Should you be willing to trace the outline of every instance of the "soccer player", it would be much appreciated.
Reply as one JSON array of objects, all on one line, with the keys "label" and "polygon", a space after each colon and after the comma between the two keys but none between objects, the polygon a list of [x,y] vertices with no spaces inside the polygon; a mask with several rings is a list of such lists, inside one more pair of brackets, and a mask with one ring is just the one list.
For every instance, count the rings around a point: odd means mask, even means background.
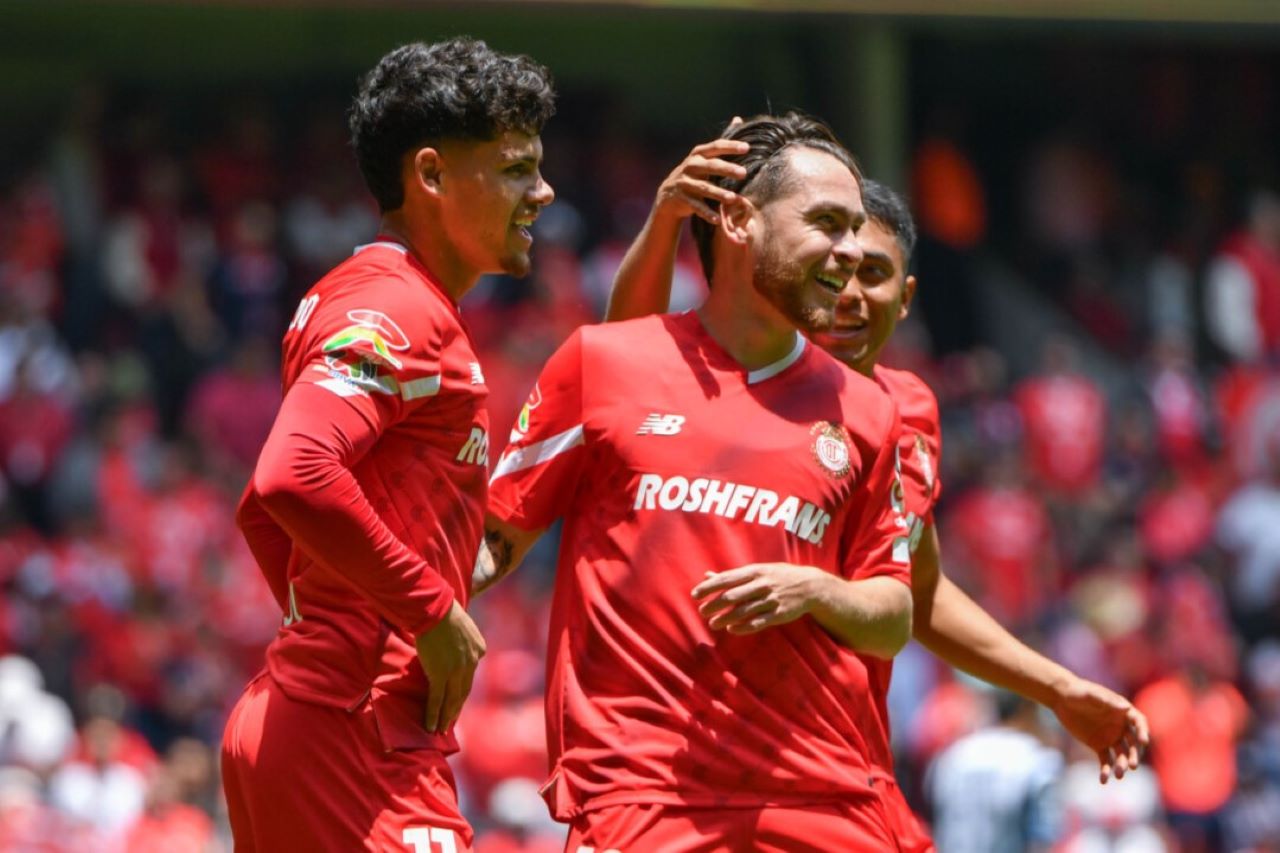
[{"label": "soccer player", "polygon": [[[894,844],[879,791],[885,779],[867,759],[878,731],[865,658],[889,658],[908,640],[911,604],[906,531],[896,470],[897,418],[890,400],[873,382],[843,367],[800,334],[829,327],[837,299],[862,258],[855,233],[863,221],[857,166],[823,124],[795,115],[752,119],[733,131],[744,142],[742,192],[698,243],[711,294],[697,311],[579,329],[547,363],[492,478],[486,541],[477,564],[477,590],[512,569],[533,540],[557,518],[564,518],[552,616],[547,707],[552,774],[545,793],[555,818],[572,823],[567,850],[883,850]],[[803,593],[814,605],[768,633],[736,635],[713,630],[690,593],[713,570],[736,568],[751,579],[733,594],[768,586],[782,604]]]},{"label": "soccer player", "polygon": [[[837,305],[835,325],[811,339],[853,369],[874,379],[896,401],[904,426],[899,446],[912,546],[913,634],[924,645],[952,666],[1049,707],[1072,735],[1096,752],[1103,782],[1136,766],[1149,738],[1146,718],[1121,696],[1070,671],[1033,651],[1006,631],[942,572],[939,542],[931,511],[941,489],[938,477],[941,438],[936,398],[921,379],[910,372],[885,368],[876,361],[899,321],[906,317],[918,283],[907,271],[917,231],[906,203],[888,187],[867,179],[861,188],[869,222],[857,234],[864,258]],[[662,184],[648,222],[629,251],[618,274],[609,309],[609,319],[616,320],[662,311],[669,295],[670,269],[683,220],[695,215],[695,233],[718,222],[720,206],[733,201],[736,193],[722,185],[740,179],[735,160],[742,147],[729,138],[698,145]],[[731,631],[761,630],[792,613],[782,608],[770,616],[747,617],[740,611],[716,612],[715,627]],[[894,787],[900,839],[904,849],[928,849],[930,845]],[[739,579],[731,572],[700,586],[699,593],[732,585]],[[871,662],[882,690],[887,691],[889,663]],[[882,692],[878,705],[887,738],[887,712]]]},{"label": "soccer player", "polygon": [[358,165],[382,212],[380,235],[321,279],[302,300],[283,338],[283,402],[237,513],[240,526],[286,616],[267,652],[266,669],[250,683],[229,718],[223,742],[224,783],[237,850],[371,850],[450,851],[469,848],[472,831],[460,814],[446,755],[457,748],[451,731],[485,646],[465,608],[487,497],[488,426],[484,377],[456,302],[485,272],[528,273],[531,241],[528,227],[554,194],[540,174],[540,129],[554,110],[549,73],[527,57],[497,54],[480,41],[459,38],[434,45],[410,44],[386,54],[364,79],[348,116]]}]

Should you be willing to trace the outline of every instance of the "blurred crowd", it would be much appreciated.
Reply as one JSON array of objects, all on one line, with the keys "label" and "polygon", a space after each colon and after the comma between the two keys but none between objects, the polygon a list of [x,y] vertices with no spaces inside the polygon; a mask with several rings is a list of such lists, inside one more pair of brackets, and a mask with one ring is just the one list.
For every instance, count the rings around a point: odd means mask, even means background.
[{"label": "blurred crowd", "polygon": [[[939,393],[944,423],[940,525],[945,570],[1016,633],[1081,674],[1135,698],[1153,726],[1149,763],[1117,784],[1098,786],[1096,760],[1072,745],[1048,715],[956,675],[913,644],[899,657],[891,700],[901,778],[946,850],[1280,851],[1280,199],[1258,184],[1221,196],[1215,220],[1187,193],[1176,200],[1197,224],[1187,239],[1130,228],[1114,246],[1124,173],[1102,169],[1087,147],[1060,137],[1041,139],[1019,189],[1027,205],[1020,230],[997,226],[981,167],[958,139],[924,137],[914,150],[910,190],[922,224],[919,311],[901,330],[886,361],[920,372]],[[341,103],[318,96],[283,119],[264,102],[229,99],[191,128],[177,109],[86,87],[32,155],[0,170],[0,850],[229,850],[217,772],[217,747],[226,713],[256,669],[281,617],[234,525],[233,508],[279,403],[278,338],[299,297],[319,275],[374,235],[378,219],[345,146]],[[545,359],[575,326],[600,318],[614,271],[661,178],[694,139],[671,143],[556,120],[546,133],[547,171],[559,198],[537,223],[534,275],[522,281],[488,277],[463,303],[491,386],[493,435],[498,446]],[[544,541],[515,576],[474,605],[489,648],[461,723],[456,772],[481,853],[561,850],[563,835],[537,796],[546,769],[542,708],[544,634],[555,541]],[[702,278],[687,244],[680,255],[672,307],[696,305]],[[983,328],[1044,324],[1034,349],[1002,347]],[[997,319],[978,296],[989,278],[1013,283]]]}]

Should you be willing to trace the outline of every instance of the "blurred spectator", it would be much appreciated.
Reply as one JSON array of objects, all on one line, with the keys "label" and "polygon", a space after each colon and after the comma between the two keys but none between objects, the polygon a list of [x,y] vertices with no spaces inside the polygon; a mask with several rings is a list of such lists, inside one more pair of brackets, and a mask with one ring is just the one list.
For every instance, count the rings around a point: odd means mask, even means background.
[{"label": "blurred spectator", "polygon": [[1234,571],[1230,579],[1233,605],[1243,620],[1242,627],[1253,637],[1275,631],[1280,622],[1280,432],[1271,441],[1267,470],[1259,477],[1243,484],[1222,506],[1217,519],[1217,543],[1233,557]]},{"label": "blurred spectator", "polygon": [[1045,344],[1041,373],[1023,381],[1014,389],[1014,397],[1024,422],[1027,464],[1037,481],[1054,494],[1065,496],[1080,496],[1096,484],[1100,475],[1106,438],[1107,406],[1105,399],[1095,383],[1079,371],[1077,349],[1068,339],[1057,336]]},{"label": "blurred spectator", "polygon": [[997,457],[985,471],[986,482],[955,500],[948,513],[946,538],[957,577],[963,579],[973,595],[999,620],[1008,625],[1025,627],[1032,622],[1046,596],[1050,595],[1054,584],[1052,531],[1049,518],[1041,502],[1021,481],[1023,475],[1012,452],[1005,452]]},{"label": "blurred spectator", "polygon": [[200,269],[211,248],[209,231],[204,223],[189,216],[183,208],[184,174],[178,162],[168,156],[157,156],[144,164],[138,188],[139,197],[135,206],[118,212],[108,224],[103,259],[106,284],[117,301],[130,310],[143,312],[156,309],[180,284],[182,277]]},{"label": "blurred spectator", "polygon": [[1280,355],[1280,196],[1269,190],[1258,190],[1250,199],[1244,227],[1225,241],[1209,266],[1205,280],[1206,317],[1208,329],[1213,342],[1235,362],[1253,363]]},{"label": "blurred spectator", "polygon": [[1156,432],[1160,450],[1166,459],[1181,469],[1198,468],[1206,461],[1210,423],[1207,397],[1194,368],[1188,343],[1181,337],[1167,336],[1156,340],[1151,352],[1151,370],[1147,380],[1147,390],[1155,417]]},{"label": "blurred spectator", "polygon": [[128,760],[128,749],[124,742],[127,735],[118,721],[104,715],[89,719],[82,728],[79,755],[56,772],[50,781],[51,802],[71,820],[94,831],[104,846],[115,844],[128,835],[143,810],[147,792],[147,774],[152,768],[149,761],[146,768]]},{"label": "blurred spectator", "polygon": [[195,853],[212,853],[221,846],[216,845],[213,822],[205,811],[181,802],[179,782],[167,766],[163,766],[154,774],[147,794],[145,807],[138,819],[128,829],[124,846],[128,853],[170,853],[174,851],[191,851]]},{"label": "blurred spectator", "polygon": [[274,348],[265,337],[253,336],[241,341],[234,349],[226,366],[206,373],[193,388],[185,418],[189,433],[202,444],[215,467],[224,463],[247,472],[252,466],[268,434],[280,401],[280,383]]},{"label": "blurred spectator", "polygon": [[43,690],[43,676],[32,661],[17,655],[8,655],[0,659],[0,766],[20,766],[44,776],[54,769],[71,750],[75,737],[75,729],[70,710],[63,700]]},{"label": "blurred spectator", "polygon": [[1051,849],[1063,830],[1059,787],[1063,766],[1062,754],[1046,744],[1047,738],[1038,719],[1039,707],[1017,696],[1002,693],[996,699],[998,724],[963,737],[940,754],[929,771],[927,788],[933,808],[933,833],[938,849],[950,853],[1013,853]]},{"label": "blurred spectator", "polygon": [[1191,665],[1150,685],[1137,694],[1135,703],[1147,716],[1152,730],[1151,762],[1160,783],[1161,793],[1171,824],[1184,853],[1207,853],[1223,849],[1223,811],[1237,784],[1236,744],[1248,720],[1248,709],[1238,691],[1228,682],[1211,679],[1201,667]]},{"label": "blurred spectator", "polygon": [[1092,755],[1070,764],[1062,781],[1064,815],[1067,830],[1058,853],[1166,853],[1170,848],[1161,830],[1160,790],[1155,774],[1146,765],[1128,772],[1121,784],[1102,786],[1098,784],[1096,761]]},{"label": "blurred spectator", "polygon": [[267,336],[278,333],[285,321],[283,302],[286,295],[286,267],[276,248],[277,232],[276,210],[267,202],[255,200],[243,204],[231,219],[224,247],[211,272],[211,303],[227,333],[236,341],[251,335]]}]

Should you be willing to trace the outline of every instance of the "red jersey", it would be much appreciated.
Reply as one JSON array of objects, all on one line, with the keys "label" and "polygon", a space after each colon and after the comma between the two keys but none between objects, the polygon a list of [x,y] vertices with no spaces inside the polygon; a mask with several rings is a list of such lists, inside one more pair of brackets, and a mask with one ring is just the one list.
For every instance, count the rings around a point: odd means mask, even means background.
[{"label": "red jersey", "polygon": [[1027,459],[1033,471],[1050,488],[1065,494],[1078,494],[1092,486],[1100,474],[1105,441],[1107,413],[1106,400],[1092,381],[1080,375],[1051,375],[1032,378],[1022,383],[1013,395],[1025,423]]},{"label": "red jersey", "polygon": [[283,341],[284,401],[241,507],[238,521],[286,616],[285,623],[267,650],[268,670],[289,698],[349,709],[370,696],[384,746],[453,749],[453,738],[429,734],[423,726],[426,684],[413,639],[444,617],[456,597],[465,604],[482,531],[486,495],[488,430],[484,380],[457,308],[407,250],[397,243],[379,242],[357,249],[355,255],[329,273],[303,298]]},{"label": "red jersey", "polygon": [[883,574],[909,583],[908,545],[895,469],[896,411],[880,390],[798,336],[793,353],[769,367],[747,372],[709,336],[693,312],[588,327],[578,330],[547,363],[493,476],[489,512],[521,529],[540,530],[564,516],[548,655],[547,719],[553,775],[546,794],[556,817],[565,821],[586,810],[627,803],[723,807],[846,801],[871,793],[869,756],[876,719],[864,661],[808,618],[745,637],[710,630],[689,593],[707,573],[767,560],[812,565],[853,580]]},{"label": "red jersey", "polygon": [[[898,455],[911,554],[916,552],[926,527],[933,523],[933,509],[941,493],[939,470],[941,451],[941,432],[938,403],[935,395],[922,379],[909,371],[892,369],[876,365],[873,378],[895,403],[902,422],[898,442]],[[892,752],[888,747],[890,740],[890,723],[887,700],[893,662],[868,656],[866,662],[870,675],[880,735],[874,741],[885,747],[871,756],[873,764],[891,775],[893,766]]]}]

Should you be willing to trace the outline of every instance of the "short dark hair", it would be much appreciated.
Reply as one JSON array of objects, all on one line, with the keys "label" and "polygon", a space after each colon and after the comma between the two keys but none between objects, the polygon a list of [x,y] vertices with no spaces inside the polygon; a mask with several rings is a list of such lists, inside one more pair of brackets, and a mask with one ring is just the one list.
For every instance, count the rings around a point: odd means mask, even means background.
[{"label": "short dark hair", "polygon": [[[758,115],[735,126],[726,127],[721,138],[746,141],[751,147],[744,155],[728,155],[723,158],[745,166],[746,174],[743,179],[713,178],[713,182],[749,198],[757,204],[766,204],[789,187],[790,172],[783,154],[793,146],[801,146],[828,153],[846,166],[861,184],[862,173],[855,159],[826,124],[820,120],[795,112],[790,112],[782,116]],[[691,227],[705,276],[710,284],[714,268],[712,246],[715,227],[701,218],[694,218]],[[718,203],[709,199],[708,203],[714,210]]]},{"label": "short dark hair", "polygon": [[406,152],[421,144],[447,140],[490,141],[509,129],[536,135],[554,112],[554,94],[549,70],[526,56],[501,54],[490,49],[483,41],[462,37],[429,45],[420,42],[404,45],[389,52],[364,76],[347,118],[360,171],[383,212],[402,207],[401,160]]},{"label": "short dark hair", "polygon": [[878,223],[894,234],[903,255],[904,266],[909,265],[917,240],[917,228],[908,204],[902,196],[890,187],[872,179],[865,179],[862,184],[862,199],[867,218]]}]

